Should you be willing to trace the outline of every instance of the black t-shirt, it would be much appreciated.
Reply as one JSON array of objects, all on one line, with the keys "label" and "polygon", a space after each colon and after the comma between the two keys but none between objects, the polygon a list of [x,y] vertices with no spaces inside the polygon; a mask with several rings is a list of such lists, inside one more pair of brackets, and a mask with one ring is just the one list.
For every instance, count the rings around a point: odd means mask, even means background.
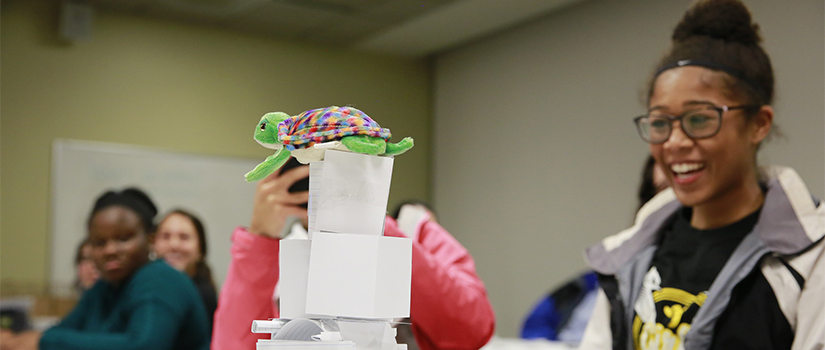
[{"label": "black t-shirt", "polygon": [[694,316],[704,302],[711,284],[738,245],[755,226],[761,209],[754,212],[738,221],[720,228],[702,230],[691,227],[690,222],[692,214],[691,208],[684,208],[676,214],[669,224],[664,227],[657,250],[654,254],[651,270],[647,276],[659,274],[652,280],[660,280],[656,290],[652,291],[656,314],[656,324],[645,324],[637,314],[634,318],[633,327],[634,343],[637,349],[658,348],[662,345],[679,344],[689,329]]},{"label": "black t-shirt", "polygon": [[652,265],[656,267],[662,279],[662,286],[678,288],[692,294],[696,294],[706,291],[738,245],[756,224],[760,210],[754,212],[738,221],[723,227],[705,230],[693,228],[690,224],[692,213],[691,208],[685,208],[677,213],[672,225],[663,231],[659,246],[653,257]]}]

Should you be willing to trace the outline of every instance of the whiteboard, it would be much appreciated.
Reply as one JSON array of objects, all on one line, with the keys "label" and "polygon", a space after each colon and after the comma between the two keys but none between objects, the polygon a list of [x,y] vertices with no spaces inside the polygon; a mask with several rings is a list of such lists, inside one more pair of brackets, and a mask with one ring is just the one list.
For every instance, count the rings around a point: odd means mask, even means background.
[{"label": "whiteboard", "polygon": [[74,256],[77,245],[86,237],[86,220],[96,198],[108,189],[120,190],[132,186],[141,188],[152,198],[159,210],[158,221],[165,212],[174,208],[182,208],[190,211],[203,220],[207,237],[207,261],[212,269],[214,281],[221,285],[226,275],[230,259],[230,243],[231,233],[235,227],[248,225],[251,215],[255,184],[245,183],[243,175],[262,160],[200,155],[166,151],[140,146],[99,142],[59,139],[54,141],[52,157],[51,220],[51,246],[50,277],[51,285],[69,287],[74,280]]}]

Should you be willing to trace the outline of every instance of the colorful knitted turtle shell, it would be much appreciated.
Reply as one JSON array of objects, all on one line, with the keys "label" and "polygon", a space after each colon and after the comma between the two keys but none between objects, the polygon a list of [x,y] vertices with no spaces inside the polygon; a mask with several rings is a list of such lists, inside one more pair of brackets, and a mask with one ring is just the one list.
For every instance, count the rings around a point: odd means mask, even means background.
[{"label": "colorful knitted turtle shell", "polygon": [[357,135],[365,135],[382,138],[389,141],[391,135],[390,130],[383,128],[366,114],[356,108],[331,106],[324,108],[309,110],[285,120],[278,125],[278,140],[290,151],[300,148],[306,148],[311,147],[316,143],[336,140],[346,136]]}]

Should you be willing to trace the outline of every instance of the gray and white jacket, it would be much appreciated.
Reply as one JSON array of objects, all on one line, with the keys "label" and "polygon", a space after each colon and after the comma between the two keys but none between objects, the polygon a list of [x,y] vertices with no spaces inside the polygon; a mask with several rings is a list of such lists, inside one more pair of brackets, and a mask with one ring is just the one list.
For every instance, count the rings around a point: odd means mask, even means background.
[{"label": "gray and white jacket", "polygon": [[[825,242],[825,207],[813,198],[798,174],[790,168],[772,167],[762,169],[767,188],[764,204],[756,224],[731,255],[709,289],[707,298],[695,316],[682,344],[684,349],[710,349],[717,334],[717,322],[729,312],[743,312],[742,308],[728,308],[735,287],[747,277],[759,270],[764,278],[793,334],[792,350],[825,350]],[[650,266],[662,228],[681,207],[672,190],[668,189],[660,193],[639,210],[633,226],[603,240],[586,251],[586,258],[591,267],[603,277],[596,307],[579,349],[633,349],[633,339],[630,326],[634,316],[634,304],[642,291],[643,279]],[[747,337],[748,325],[737,328],[724,327],[725,332],[740,331]],[[749,315],[736,315],[738,319],[748,319]]]}]

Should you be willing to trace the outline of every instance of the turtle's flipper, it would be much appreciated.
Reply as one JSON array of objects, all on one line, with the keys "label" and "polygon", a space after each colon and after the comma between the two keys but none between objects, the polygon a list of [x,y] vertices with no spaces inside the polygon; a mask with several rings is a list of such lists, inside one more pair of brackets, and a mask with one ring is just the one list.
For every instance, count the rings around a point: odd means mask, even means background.
[{"label": "turtle's flipper", "polygon": [[385,155],[394,156],[402,154],[410,149],[414,146],[414,139],[410,137],[406,137],[397,143],[387,143]]},{"label": "turtle's flipper", "polygon": [[278,169],[287,161],[290,155],[290,152],[284,148],[280,148],[275,154],[269,156],[252,170],[245,174],[245,178],[247,182],[252,182],[260,180],[264,178]]},{"label": "turtle's flipper", "polygon": [[341,141],[348,149],[354,152],[365,154],[374,155],[382,154],[385,152],[387,144],[382,138],[365,135],[355,135],[353,136],[347,136],[342,138]]}]

